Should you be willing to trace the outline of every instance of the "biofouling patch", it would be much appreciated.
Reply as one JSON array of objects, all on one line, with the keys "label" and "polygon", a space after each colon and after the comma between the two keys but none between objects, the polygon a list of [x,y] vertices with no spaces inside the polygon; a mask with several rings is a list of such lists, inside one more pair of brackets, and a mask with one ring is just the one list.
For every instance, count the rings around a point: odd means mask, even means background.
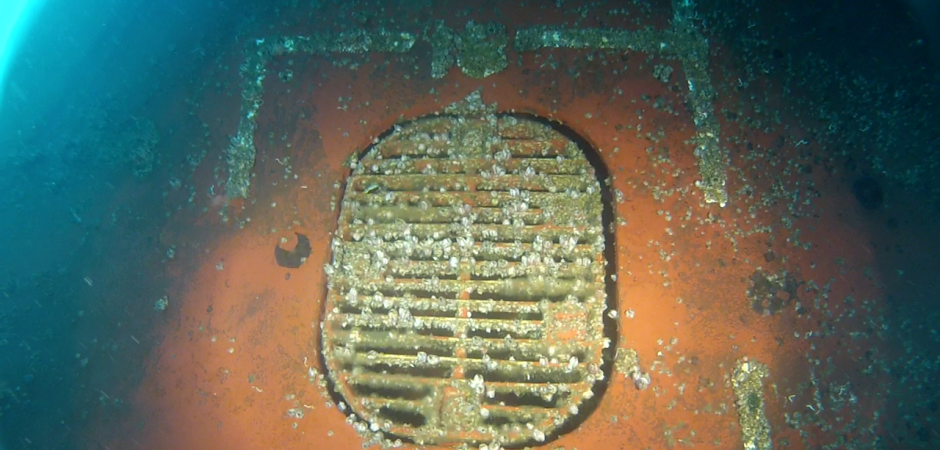
[{"label": "biofouling patch", "polygon": [[592,165],[577,144],[542,120],[492,113],[481,101],[476,97],[445,110],[443,114],[400,124],[366,151],[347,180],[328,273],[329,286],[322,328],[322,352],[333,386],[359,420],[367,422],[370,430],[422,444],[497,443],[504,446],[543,442],[579,423],[595,402],[610,371],[611,325],[605,330],[604,313],[607,308],[606,262],[602,190]]}]

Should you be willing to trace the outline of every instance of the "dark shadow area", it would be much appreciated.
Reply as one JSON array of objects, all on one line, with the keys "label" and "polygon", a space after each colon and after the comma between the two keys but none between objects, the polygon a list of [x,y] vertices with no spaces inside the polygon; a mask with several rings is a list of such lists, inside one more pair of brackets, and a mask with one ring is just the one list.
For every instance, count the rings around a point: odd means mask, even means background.
[{"label": "dark shadow area", "polygon": [[311,245],[309,239],[304,235],[299,233],[295,233],[297,240],[294,248],[290,250],[286,250],[279,245],[276,245],[274,253],[277,264],[282,267],[289,268],[298,268],[304,263],[311,252]]},{"label": "dark shadow area", "polygon": [[880,182],[872,176],[866,174],[856,180],[852,185],[852,192],[856,199],[862,207],[868,210],[874,210],[880,208],[884,202],[884,191]]}]

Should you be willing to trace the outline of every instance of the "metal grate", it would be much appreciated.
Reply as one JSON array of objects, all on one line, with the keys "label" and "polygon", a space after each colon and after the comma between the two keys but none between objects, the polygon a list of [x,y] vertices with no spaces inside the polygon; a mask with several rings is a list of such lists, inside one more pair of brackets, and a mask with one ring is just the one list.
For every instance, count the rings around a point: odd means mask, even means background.
[{"label": "metal grate", "polygon": [[402,124],[368,149],[347,181],[333,251],[322,341],[323,353],[333,385],[357,416],[371,424],[370,429],[425,444],[498,442],[509,446],[546,441],[585,414],[584,402],[595,394],[598,381],[603,380],[602,361],[610,340],[605,338],[605,236],[603,231],[601,189],[592,166],[578,146],[546,123],[525,117],[482,113],[475,115],[440,115]]}]

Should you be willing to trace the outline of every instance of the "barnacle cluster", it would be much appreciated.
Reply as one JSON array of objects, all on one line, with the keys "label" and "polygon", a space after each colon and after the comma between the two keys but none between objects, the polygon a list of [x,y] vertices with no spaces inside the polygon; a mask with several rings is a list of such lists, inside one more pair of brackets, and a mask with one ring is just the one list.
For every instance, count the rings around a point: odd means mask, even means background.
[{"label": "barnacle cluster", "polygon": [[[717,203],[723,207],[728,203],[727,183],[728,152],[720,143],[720,124],[714,113],[715,90],[712,86],[708,69],[708,42],[694,23],[694,6],[692,2],[676,1],[674,26],[666,30],[643,29],[635,31],[607,28],[570,28],[540,25],[516,30],[513,42],[516,52],[530,52],[545,48],[575,48],[610,49],[673,56],[681,61],[689,87],[689,104],[697,132],[692,140],[700,176],[696,184],[701,190],[706,203]],[[266,64],[272,57],[300,52],[311,54],[382,52],[405,52],[411,49],[416,39],[413,34],[384,30],[368,31],[358,30],[340,33],[317,33],[312,35],[258,39],[248,44],[246,60],[240,68],[244,85],[240,125],[227,151],[229,175],[227,190],[229,197],[247,197],[256,151],[253,141],[257,112],[261,105]],[[505,26],[497,22],[481,23],[468,21],[462,32],[455,31],[438,20],[425,26],[424,37],[432,46],[431,76],[441,79],[455,63],[468,77],[483,78],[497,73],[509,66],[505,48],[510,40]],[[659,67],[653,75],[660,80],[669,80],[672,67]]]},{"label": "barnacle cluster", "polygon": [[261,38],[249,42],[246,48],[246,60],[239,68],[243,84],[239,126],[236,134],[231,139],[226,152],[229,177],[226,186],[227,196],[248,198],[256,151],[254,140],[254,134],[257,127],[256,116],[263,102],[263,84],[266,74],[266,66],[272,57],[296,53],[315,54],[381,52],[404,52],[409,50],[415,42],[415,37],[408,33],[380,29],[371,31],[357,30],[338,33],[316,33],[306,36],[284,36],[272,38]]},{"label": "barnacle cluster", "polygon": [[737,399],[736,403],[742,435],[742,440],[745,450],[767,450],[773,448],[770,436],[771,428],[764,409],[763,378],[769,377],[769,370],[765,364],[745,358],[738,361],[733,372],[731,381],[733,390]]}]

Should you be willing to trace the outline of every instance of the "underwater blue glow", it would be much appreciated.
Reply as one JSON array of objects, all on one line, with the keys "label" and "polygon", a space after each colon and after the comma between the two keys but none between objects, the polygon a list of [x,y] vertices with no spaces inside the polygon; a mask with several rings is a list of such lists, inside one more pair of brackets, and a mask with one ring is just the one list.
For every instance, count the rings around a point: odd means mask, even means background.
[{"label": "underwater blue glow", "polygon": [[3,96],[6,86],[6,77],[11,63],[16,55],[20,43],[22,39],[45,0],[4,0],[0,5],[0,108],[3,104]]}]

